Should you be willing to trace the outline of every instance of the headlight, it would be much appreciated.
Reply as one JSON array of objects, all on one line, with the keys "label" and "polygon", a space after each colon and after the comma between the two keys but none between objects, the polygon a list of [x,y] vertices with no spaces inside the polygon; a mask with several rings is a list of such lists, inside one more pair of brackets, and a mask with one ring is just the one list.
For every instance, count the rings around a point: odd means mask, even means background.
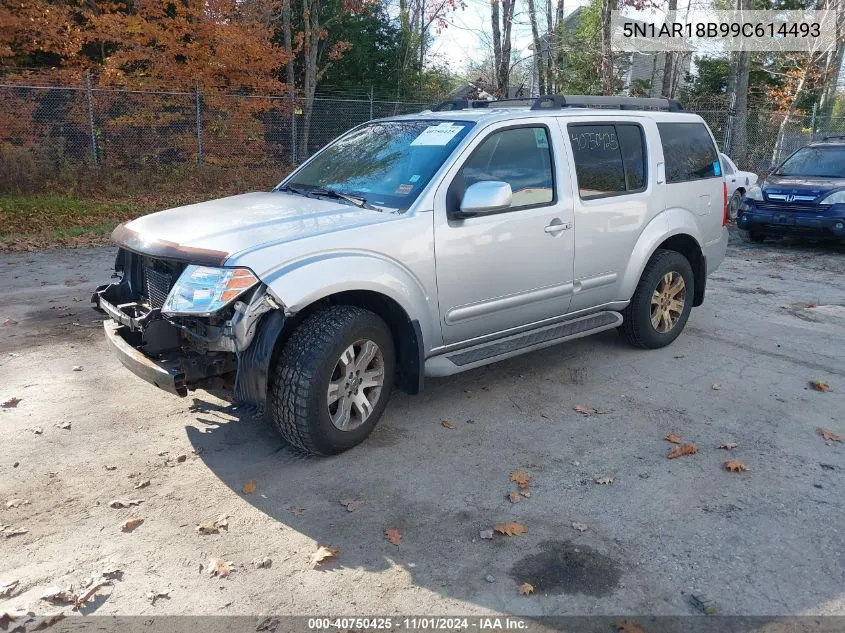
[{"label": "headlight", "polygon": [[161,309],[162,313],[173,315],[180,314],[209,315],[224,307],[260,281],[248,268],[218,268],[190,265],[185,269],[170,292]]},{"label": "headlight", "polygon": [[826,205],[845,203],[845,190],[835,192],[829,195],[819,202],[819,204]]},{"label": "headlight", "polygon": [[761,187],[756,184],[748,189],[744,195],[745,198],[752,200],[763,200],[763,193]]}]

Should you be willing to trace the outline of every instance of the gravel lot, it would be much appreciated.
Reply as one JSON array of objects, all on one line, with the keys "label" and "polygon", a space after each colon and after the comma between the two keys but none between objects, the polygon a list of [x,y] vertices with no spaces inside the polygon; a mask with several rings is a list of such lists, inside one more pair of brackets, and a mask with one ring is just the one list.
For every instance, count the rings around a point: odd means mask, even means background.
[{"label": "gravel lot", "polygon": [[[148,386],[122,368],[106,348],[99,321],[87,302],[95,285],[108,281],[114,253],[110,248],[0,255],[0,402],[20,397],[17,407],[0,409],[0,525],[28,531],[0,539],[0,584],[20,581],[0,605],[43,611],[50,605],[38,599],[47,587],[75,586],[109,568],[123,573],[83,610],[105,614],[695,614],[709,607],[727,615],[845,614],[845,443],[824,440],[815,430],[822,426],[845,437],[845,251],[804,244],[732,245],[724,265],[710,280],[706,303],[694,311],[684,334],[669,348],[650,352],[631,349],[610,332],[443,380],[430,380],[422,396],[395,395],[375,433],[362,446],[332,459],[305,459],[291,452],[262,420],[241,416],[225,403],[197,392],[182,400]],[[512,468],[531,475],[530,497],[514,504],[507,499]],[[513,520],[528,526],[526,535],[482,539],[479,532]],[[699,446],[699,453],[668,460],[670,431]],[[310,561],[319,544],[341,549],[336,561],[314,567]],[[234,563],[228,578],[212,577],[207,571],[214,556]],[[196,525],[228,516],[219,534],[198,535]],[[727,473],[721,466],[728,459],[741,460],[749,472]],[[130,509],[113,509],[111,500],[144,500]],[[591,416],[574,411],[575,404],[608,410]],[[120,528],[131,516],[145,521],[130,533]],[[400,530],[399,546],[385,540],[386,528]],[[830,384],[830,393],[810,389],[813,378]],[[532,596],[518,595],[523,581],[535,585]],[[271,566],[256,569],[250,561],[270,557]],[[339,500],[361,500],[352,513]],[[255,480],[256,492],[244,494],[244,484]],[[170,594],[151,602],[149,591]]]}]

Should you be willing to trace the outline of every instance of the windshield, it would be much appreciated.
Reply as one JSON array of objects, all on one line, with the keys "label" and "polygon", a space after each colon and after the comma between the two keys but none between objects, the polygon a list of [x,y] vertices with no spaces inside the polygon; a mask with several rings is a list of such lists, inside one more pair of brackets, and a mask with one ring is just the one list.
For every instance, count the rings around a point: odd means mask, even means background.
[{"label": "windshield", "polygon": [[845,146],[817,146],[815,147],[806,147],[799,150],[784,162],[774,175],[782,176],[841,178],[845,178]]},{"label": "windshield", "polygon": [[462,121],[428,121],[417,120],[376,122],[359,128],[335,141],[285,183],[287,187],[317,194],[326,190],[357,197],[369,204],[405,210],[411,205],[441,165],[470,130],[474,123]]}]

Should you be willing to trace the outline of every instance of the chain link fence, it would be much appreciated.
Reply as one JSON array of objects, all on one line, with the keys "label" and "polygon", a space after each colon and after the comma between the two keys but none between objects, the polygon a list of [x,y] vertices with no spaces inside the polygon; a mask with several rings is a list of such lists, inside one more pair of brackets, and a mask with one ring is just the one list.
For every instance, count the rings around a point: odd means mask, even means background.
[{"label": "chain link fence", "polygon": [[[278,170],[280,178],[287,168],[298,163],[348,129],[369,119],[421,111],[432,104],[420,101],[388,101],[371,98],[345,98],[319,95],[312,101],[310,117],[305,99],[281,96],[244,95],[197,91],[149,91],[93,86],[88,78],[79,85],[23,85],[12,82],[0,83],[0,191],[29,189],[34,181],[49,181],[64,171],[96,168],[110,173],[190,166],[241,169],[268,168]],[[823,135],[845,134],[845,118],[823,121],[823,133],[814,114],[793,115],[784,124],[785,114],[755,109],[748,114],[745,154],[738,167],[761,173],[794,150]],[[736,121],[729,108],[706,104],[687,104],[687,109],[701,115],[708,122],[723,151],[736,133]]]}]

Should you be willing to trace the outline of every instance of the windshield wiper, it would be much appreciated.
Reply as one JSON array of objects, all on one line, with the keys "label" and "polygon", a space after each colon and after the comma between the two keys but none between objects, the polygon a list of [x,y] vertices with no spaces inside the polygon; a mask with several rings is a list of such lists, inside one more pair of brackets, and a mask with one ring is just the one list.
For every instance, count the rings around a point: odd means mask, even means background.
[{"label": "windshield wiper", "polygon": [[325,188],[314,188],[309,190],[309,193],[319,196],[323,196],[347,201],[360,208],[363,208],[371,210],[381,210],[369,204],[364,197],[355,196],[337,191],[333,189]]}]

